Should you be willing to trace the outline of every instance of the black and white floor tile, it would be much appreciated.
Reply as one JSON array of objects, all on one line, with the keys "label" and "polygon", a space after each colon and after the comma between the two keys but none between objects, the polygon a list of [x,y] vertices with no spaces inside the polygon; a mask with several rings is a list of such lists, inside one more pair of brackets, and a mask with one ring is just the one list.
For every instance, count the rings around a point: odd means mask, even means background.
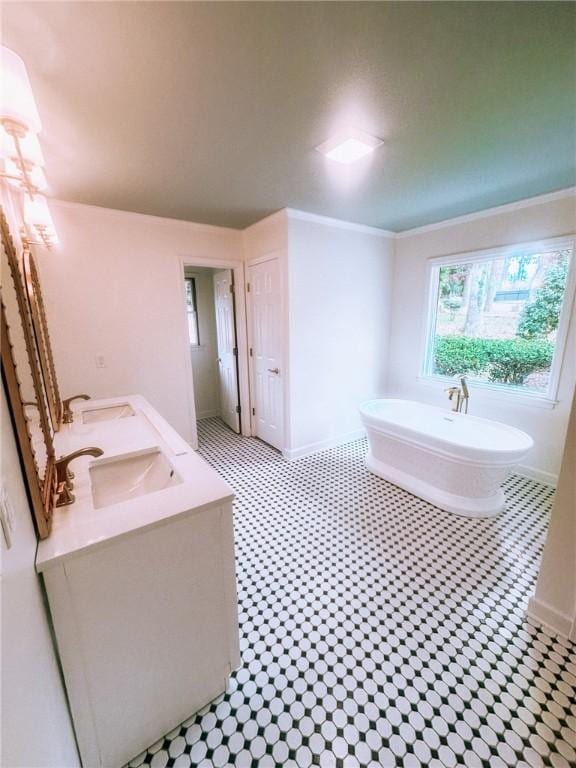
[{"label": "black and white floor tile", "polygon": [[568,642],[548,635],[525,619],[525,608],[534,587],[552,499],[552,489],[515,475],[506,482],[507,510],[491,521],[464,519],[442,511],[370,474],[363,465],[366,443],[362,440],[289,463],[261,441],[236,436],[215,418],[201,422],[201,453],[228,481],[236,492],[235,532],[243,666],[233,674],[226,693],[131,762],[130,767],[238,766],[244,768],[327,766],[336,768],[417,766],[483,768],[518,766],[576,766],[576,647]]}]

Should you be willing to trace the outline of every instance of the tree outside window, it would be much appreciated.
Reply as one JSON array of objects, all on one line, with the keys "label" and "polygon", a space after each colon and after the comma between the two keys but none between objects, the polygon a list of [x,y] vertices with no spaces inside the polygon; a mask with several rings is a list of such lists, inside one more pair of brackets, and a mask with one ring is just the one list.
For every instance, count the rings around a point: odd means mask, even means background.
[{"label": "tree outside window", "polygon": [[468,262],[450,263],[434,268],[432,272],[433,286],[437,291],[429,337],[425,374],[448,376],[464,374],[481,383],[520,388],[528,392],[548,394],[556,351],[558,328],[565,299],[569,269],[573,250],[572,246],[553,249],[533,250],[529,248]]}]

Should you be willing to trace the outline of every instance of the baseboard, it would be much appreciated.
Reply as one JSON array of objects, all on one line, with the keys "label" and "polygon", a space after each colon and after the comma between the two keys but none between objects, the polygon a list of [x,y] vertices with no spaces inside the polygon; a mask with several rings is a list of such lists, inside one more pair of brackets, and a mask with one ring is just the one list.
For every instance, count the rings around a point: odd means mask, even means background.
[{"label": "baseboard", "polygon": [[538,600],[533,596],[529,601],[527,612],[528,617],[545,628],[553,634],[558,634],[565,638],[570,639],[576,622],[576,618],[567,615],[557,610],[551,606]]},{"label": "baseboard", "polygon": [[526,465],[519,465],[513,469],[513,473],[523,476],[541,483],[555,487],[558,481],[558,475]]},{"label": "baseboard", "polygon": [[366,434],[364,429],[361,428],[342,435],[302,446],[298,448],[290,449],[286,449],[282,451],[283,457],[289,460],[296,459],[316,453],[320,451],[336,447],[361,438]]},{"label": "baseboard", "polygon": [[213,410],[210,410],[197,412],[196,419],[199,420],[216,417],[220,416],[220,411],[217,409]]}]

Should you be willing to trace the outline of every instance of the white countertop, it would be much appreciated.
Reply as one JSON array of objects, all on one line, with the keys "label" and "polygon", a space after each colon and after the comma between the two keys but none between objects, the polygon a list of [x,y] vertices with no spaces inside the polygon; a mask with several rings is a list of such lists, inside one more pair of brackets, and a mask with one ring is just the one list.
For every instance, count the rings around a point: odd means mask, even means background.
[{"label": "white countertop", "polygon": [[[37,572],[41,572],[65,559],[77,556],[96,547],[103,546],[116,538],[132,535],[182,515],[230,501],[233,497],[232,489],[176,432],[152,407],[144,398],[137,394],[124,397],[77,402],[73,408],[76,420],[70,425],[64,425],[54,438],[56,457],[90,446],[101,448],[104,452],[102,459],[155,447],[160,449],[183,481],[168,488],[105,507],[95,508],[93,504],[89,470],[90,465],[98,460],[91,457],[80,457],[69,465],[74,474],[74,503],[65,507],[55,508],[52,531],[49,537],[39,543],[36,561]],[[90,409],[108,407],[128,403],[136,414],[123,418],[86,424],[81,423],[81,413]]]}]

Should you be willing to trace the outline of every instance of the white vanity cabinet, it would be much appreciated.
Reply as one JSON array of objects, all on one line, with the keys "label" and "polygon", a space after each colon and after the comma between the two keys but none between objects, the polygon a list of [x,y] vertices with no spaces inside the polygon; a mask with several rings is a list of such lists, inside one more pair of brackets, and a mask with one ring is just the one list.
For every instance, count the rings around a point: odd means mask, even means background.
[{"label": "white vanity cabinet", "polygon": [[[223,480],[196,454],[171,456],[165,442],[161,447],[183,481],[165,490],[95,510],[90,502],[89,468],[98,462],[84,460],[75,471],[76,503],[59,511],[52,536],[39,545],[37,568],[44,580],[82,761],[85,768],[119,768],[224,691],[231,671],[240,664],[232,514],[232,492]],[[94,434],[93,444],[98,445],[98,434]]]}]

